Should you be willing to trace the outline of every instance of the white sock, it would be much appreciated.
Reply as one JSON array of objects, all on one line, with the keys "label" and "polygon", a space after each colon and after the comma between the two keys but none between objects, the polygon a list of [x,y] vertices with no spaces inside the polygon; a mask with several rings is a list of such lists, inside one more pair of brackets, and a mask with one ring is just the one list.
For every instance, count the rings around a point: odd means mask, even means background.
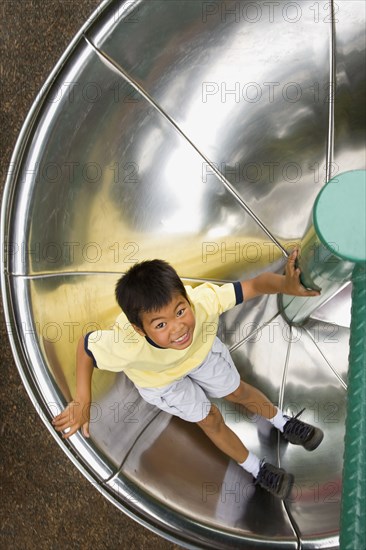
[{"label": "white sock", "polygon": [[281,410],[277,408],[277,412],[275,416],[273,418],[269,419],[268,419],[270,423],[276,427],[276,428],[282,432],[284,431],[284,426],[288,420],[288,418],[286,418]]},{"label": "white sock", "polygon": [[260,467],[260,459],[253,453],[249,451],[249,454],[247,458],[243,463],[239,463],[240,466],[248,472],[251,473],[255,479],[258,475]]}]

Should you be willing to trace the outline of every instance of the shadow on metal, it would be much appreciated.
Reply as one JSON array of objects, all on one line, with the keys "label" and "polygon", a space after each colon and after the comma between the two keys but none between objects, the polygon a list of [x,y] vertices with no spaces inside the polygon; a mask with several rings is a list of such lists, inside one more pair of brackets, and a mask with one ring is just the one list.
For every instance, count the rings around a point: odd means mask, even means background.
[{"label": "shadow on metal", "polygon": [[159,411],[141,400],[135,388],[123,374],[95,373],[90,441],[77,434],[65,443],[49,424],[75,390],[74,352],[79,335],[111,325],[118,312],[112,292],[117,278],[136,261],[161,256],[173,264],[185,281],[231,281],[267,270],[283,270],[283,256],[306,234],[313,203],[329,173],[364,168],[363,119],[360,115],[364,96],[364,3],[344,0],[334,4],[334,25],[330,2],[228,2],[135,0],[104,2],[76,37],[52,73],[27,118],[15,149],[3,201],[1,238],[5,245],[2,289],[13,352],[25,387],[45,424],[74,464],[109,500],[141,524],[189,548],[274,548],[289,549],[338,548],[338,539],[349,327],[350,290],[345,287],[314,313],[301,327],[288,325],[280,314],[275,297],[266,297],[224,315],[219,334],[230,348],[240,374],[294,414],[305,406],[304,419],[320,426],[326,434],[322,446],[312,455],[283,443],[257,418],[227,403],[217,402],[227,422],[257,454],[279,462],[295,474],[295,488],[285,505],[253,487],[252,478],[218,452],[197,428]]}]

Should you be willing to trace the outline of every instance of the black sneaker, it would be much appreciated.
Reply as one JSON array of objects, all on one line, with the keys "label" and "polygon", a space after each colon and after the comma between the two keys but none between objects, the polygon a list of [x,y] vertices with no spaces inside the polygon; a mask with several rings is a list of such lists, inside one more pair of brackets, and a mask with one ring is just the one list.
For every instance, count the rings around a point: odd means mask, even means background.
[{"label": "black sneaker", "polygon": [[323,439],[323,431],[298,419],[299,416],[303,413],[305,409],[302,409],[297,415],[289,419],[284,426],[283,437],[292,444],[298,445],[302,445],[306,450],[311,451],[318,447]]},{"label": "black sneaker", "polygon": [[255,479],[255,483],[277,497],[281,499],[287,498],[292,488],[294,481],[294,476],[288,473],[284,470],[262,460],[257,478]]}]

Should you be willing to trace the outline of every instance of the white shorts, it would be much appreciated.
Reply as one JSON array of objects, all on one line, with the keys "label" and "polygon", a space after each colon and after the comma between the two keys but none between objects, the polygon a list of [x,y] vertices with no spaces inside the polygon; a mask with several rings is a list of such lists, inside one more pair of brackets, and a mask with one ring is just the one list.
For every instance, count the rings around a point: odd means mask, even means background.
[{"label": "white shorts", "polygon": [[190,422],[198,422],[207,417],[211,407],[209,397],[218,398],[227,396],[238,388],[240,383],[240,376],[225,345],[216,337],[212,348],[203,363],[180,379],[167,386],[156,388],[137,388],[140,394],[144,400],[171,414],[179,417]]}]

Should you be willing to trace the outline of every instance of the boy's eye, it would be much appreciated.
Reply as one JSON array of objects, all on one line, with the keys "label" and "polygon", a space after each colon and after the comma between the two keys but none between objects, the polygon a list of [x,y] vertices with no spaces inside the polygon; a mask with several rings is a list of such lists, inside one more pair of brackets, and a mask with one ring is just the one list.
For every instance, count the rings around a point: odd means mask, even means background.
[{"label": "boy's eye", "polygon": [[177,317],[179,317],[183,315],[185,310],[185,308],[180,309],[177,313]]},{"label": "boy's eye", "polygon": [[164,322],[159,323],[158,326],[157,324],[155,328],[157,329],[161,329],[165,327],[166,323]]}]

